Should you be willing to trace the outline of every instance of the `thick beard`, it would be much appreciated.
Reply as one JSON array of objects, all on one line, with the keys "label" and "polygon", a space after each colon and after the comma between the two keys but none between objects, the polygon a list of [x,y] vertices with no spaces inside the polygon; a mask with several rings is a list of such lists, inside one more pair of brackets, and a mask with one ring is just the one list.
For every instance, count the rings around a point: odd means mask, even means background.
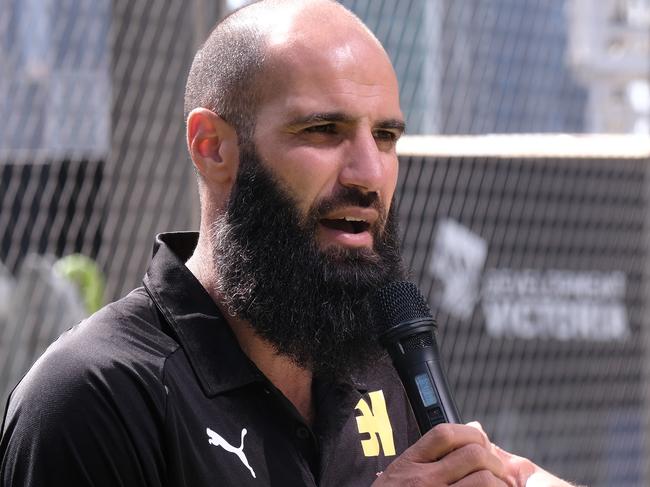
[{"label": "thick beard", "polygon": [[[217,287],[229,314],[250,323],[257,335],[272,345],[277,353],[288,357],[299,366],[312,370],[316,377],[342,378],[363,369],[378,358],[381,353],[377,340],[368,298],[374,290],[390,281],[402,278],[403,273],[398,241],[398,231],[392,208],[387,214],[376,194],[366,195],[357,190],[347,189],[315,205],[303,219],[292,198],[274,179],[263,164],[254,148],[244,147],[240,154],[240,170],[225,213],[212,226],[213,257],[217,267],[218,280]],[[323,214],[341,205],[353,205],[373,207],[387,217],[373,228],[374,249],[319,248],[316,239],[317,224]]]}]

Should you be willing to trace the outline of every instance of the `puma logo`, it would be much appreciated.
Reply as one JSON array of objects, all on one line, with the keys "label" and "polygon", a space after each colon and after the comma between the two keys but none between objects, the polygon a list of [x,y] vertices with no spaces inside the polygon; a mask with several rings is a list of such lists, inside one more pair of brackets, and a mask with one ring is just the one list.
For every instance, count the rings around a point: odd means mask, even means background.
[{"label": "puma logo", "polygon": [[249,464],[246,456],[243,451],[244,447],[244,438],[247,433],[246,428],[243,428],[241,434],[241,444],[239,448],[235,447],[229,443],[220,435],[207,427],[206,431],[209,438],[207,443],[221,447],[225,450],[236,455],[239,459],[249,470],[253,478],[256,478],[256,474]]}]

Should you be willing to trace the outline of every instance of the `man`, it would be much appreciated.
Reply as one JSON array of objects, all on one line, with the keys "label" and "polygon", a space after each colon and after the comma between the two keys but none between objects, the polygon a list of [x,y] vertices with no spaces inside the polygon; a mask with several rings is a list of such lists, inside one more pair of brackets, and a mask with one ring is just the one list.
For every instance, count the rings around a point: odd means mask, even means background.
[{"label": "man", "polygon": [[525,460],[495,448],[477,425],[441,425],[420,439],[398,380],[378,348],[373,332],[368,296],[376,287],[402,276],[392,204],[398,169],[395,144],[404,129],[395,74],[383,48],[359,20],[339,5],[326,0],[270,1],[252,5],[230,16],[218,26],[196,56],[188,80],[186,98],[188,148],[197,173],[201,207],[200,235],[164,234],[157,239],[154,257],[141,287],[66,333],[44,354],[13,393],[6,414],[0,446],[2,485],[130,486],[299,485],[375,486],[408,485],[502,486],[524,485],[531,474],[547,479],[539,485],[566,485]]}]

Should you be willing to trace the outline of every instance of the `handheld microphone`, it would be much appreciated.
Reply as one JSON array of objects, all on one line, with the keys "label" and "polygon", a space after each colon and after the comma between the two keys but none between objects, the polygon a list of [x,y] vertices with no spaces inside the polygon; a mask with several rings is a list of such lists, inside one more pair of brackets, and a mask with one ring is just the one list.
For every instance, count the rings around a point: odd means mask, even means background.
[{"label": "handheld microphone", "polygon": [[441,363],[435,336],[437,326],[427,304],[415,285],[405,281],[395,281],[379,289],[373,297],[374,316],[380,331],[379,342],[387,349],[404,387],[422,434],[440,423],[460,423],[461,419],[451,394]]}]

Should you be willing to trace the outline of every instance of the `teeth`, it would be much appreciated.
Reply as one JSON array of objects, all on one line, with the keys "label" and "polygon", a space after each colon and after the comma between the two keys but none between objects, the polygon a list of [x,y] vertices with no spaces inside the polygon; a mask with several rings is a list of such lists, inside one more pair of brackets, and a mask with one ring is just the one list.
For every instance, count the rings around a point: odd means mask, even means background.
[{"label": "teeth", "polygon": [[352,222],[362,222],[366,220],[362,220],[364,219],[349,216],[345,216],[344,219],[344,220]]}]

